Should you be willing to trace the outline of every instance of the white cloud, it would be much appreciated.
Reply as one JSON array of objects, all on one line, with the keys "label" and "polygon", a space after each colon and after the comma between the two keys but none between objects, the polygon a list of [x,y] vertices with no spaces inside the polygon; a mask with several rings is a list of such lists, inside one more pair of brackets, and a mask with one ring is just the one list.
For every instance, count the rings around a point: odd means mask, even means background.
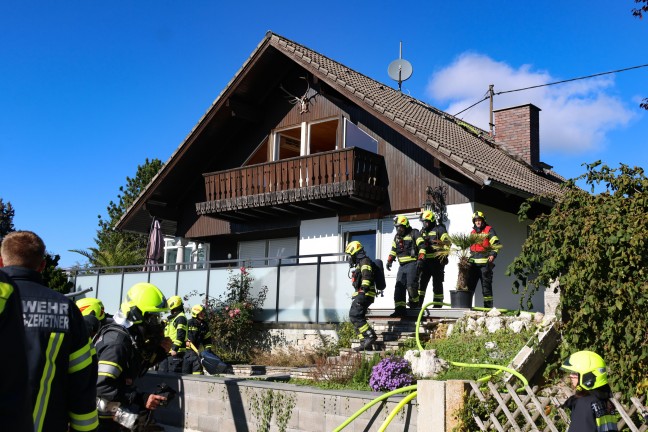
[{"label": "white cloud", "polygon": [[[540,130],[541,150],[550,152],[578,154],[602,148],[606,141],[606,133],[626,125],[635,114],[613,95],[614,79],[610,76],[576,81],[517,92],[494,95],[494,110],[530,103],[540,107]],[[565,78],[552,77],[547,71],[534,71],[529,64],[515,68],[503,62],[498,62],[487,56],[475,53],[463,53],[453,63],[432,75],[426,89],[427,96],[447,105],[440,108],[451,114],[456,114],[486,96],[489,85],[494,84],[495,93],[529,87],[559,81]],[[486,130],[489,130],[489,101],[487,100],[462,113],[459,117]]]}]

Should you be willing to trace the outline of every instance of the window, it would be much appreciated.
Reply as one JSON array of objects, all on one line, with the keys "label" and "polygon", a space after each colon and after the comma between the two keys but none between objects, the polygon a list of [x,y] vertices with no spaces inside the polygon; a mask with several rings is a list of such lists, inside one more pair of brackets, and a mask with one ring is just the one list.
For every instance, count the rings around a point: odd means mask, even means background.
[{"label": "window", "polygon": [[269,151],[268,146],[269,139],[265,138],[261,144],[257,148],[253,154],[249,157],[243,165],[246,166],[258,164],[268,162]]},{"label": "window", "polygon": [[[296,127],[276,131],[274,135],[274,145],[272,154],[273,160],[280,160],[317,153],[335,150],[337,147],[337,140],[339,119],[329,119],[310,123],[305,123]],[[262,151],[260,147],[253,157],[255,161],[260,160]]]},{"label": "window", "polygon": [[313,154],[323,152],[335,150],[337,146],[337,139],[338,119],[328,120],[310,124],[308,136],[309,138],[309,154]]},{"label": "window", "polygon": [[378,223],[375,219],[368,221],[340,223],[340,232],[342,241],[341,252],[344,252],[347,244],[352,241],[360,241],[369,258],[374,259],[379,258],[377,252],[380,246],[377,235],[378,231]]},{"label": "window", "polygon": [[[248,259],[252,260],[251,265],[254,266],[269,265],[271,266],[279,264],[277,259],[265,260],[258,260],[258,258],[280,258],[297,255],[298,238],[284,238],[263,240],[245,241],[239,242],[238,247],[239,248],[238,255],[239,259]],[[296,259],[282,259],[282,264],[287,264],[296,263]]]}]

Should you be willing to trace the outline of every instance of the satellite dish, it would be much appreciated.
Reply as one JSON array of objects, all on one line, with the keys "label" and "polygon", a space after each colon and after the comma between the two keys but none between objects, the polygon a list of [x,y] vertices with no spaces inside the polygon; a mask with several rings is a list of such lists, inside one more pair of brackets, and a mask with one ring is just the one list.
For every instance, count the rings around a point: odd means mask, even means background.
[{"label": "satellite dish", "polygon": [[401,92],[401,86],[402,82],[410,78],[413,72],[413,69],[411,63],[404,59],[402,59],[402,40],[400,44],[399,58],[391,62],[388,67],[388,74],[390,78],[398,82],[399,90]]}]

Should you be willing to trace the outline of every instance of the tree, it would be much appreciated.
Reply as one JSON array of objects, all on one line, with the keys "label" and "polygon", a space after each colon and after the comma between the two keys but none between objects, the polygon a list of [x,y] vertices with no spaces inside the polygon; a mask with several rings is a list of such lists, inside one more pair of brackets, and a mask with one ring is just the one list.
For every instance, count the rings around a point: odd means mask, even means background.
[{"label": "tree", "polygon": [[123,215],[162,167],[163,163],[158,159],[149,160],[147,157],[144,164],[138,166],[137,171],[134,177],[126,177],[126,185],[120,187],[117,202],[111,201],[107,207],[107,219],[98,214],[99,227],[95,241],[97,247],[88,249],[87,251],[77,249],[71,250],[86,257],[92,266],[138,265],[144,263],[148,238],[143,234],[121,232],[115,231],[114,227]]},{"label": "tree", "polygon": [[[602,355],[614,373],[610,380],[613,389],[629,395],[641,392],[648,383],[645,373],[648,368],[648,322],[645,318],[645,311],[648,304],[648,226],[645,222],[648,211],[648,179],[641,168],[622,165],[614,170],[599,162],[588,165],[586,174],[566,182],[564,195],[551,211],[536,218],[520,254],[509,267],[507,273],[515,275],[514,292],[522,288],[521,304],[527,299],[527,306],[531,307],[529,299],[540,288],[558,279],[561,293],[559,308],[563,326],[560,358],[564,359],[570,353],[587,348]],[[575,185],[579,179],[591,187],[591,194]],[[528,202],[520,210],[520,216],[523,220],[532,203]],[[596,186],[604,188],[604,192],[594,193]]]},{"label": "tree", "polygon": [[1,197],[0,200],[0,238],[4,237],[7,233],[14,231],[13,219],[15,212],[13,207],[10,202],[4,203]]}]

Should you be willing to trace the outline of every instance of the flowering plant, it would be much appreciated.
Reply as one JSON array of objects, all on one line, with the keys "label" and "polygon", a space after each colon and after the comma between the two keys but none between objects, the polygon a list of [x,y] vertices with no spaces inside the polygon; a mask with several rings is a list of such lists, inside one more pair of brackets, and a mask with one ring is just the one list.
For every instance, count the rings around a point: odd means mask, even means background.
[{"label": "flowering plant", "polygon": [[222,296],[209,302],[211,311],[209,319],[211,332],[215,343],[216,354],[228,361],[248,361],[252,348],[257,348],[262,337],[261,332],[254,322],[254,318],[261,310],[266,297],[267,287],[253,288],[254,280],[247,268],[241,267],[237,274],[231,269],[226,291]]},{"label": "flowering plant", "polygon": [[407,360],[399,356],[390,356],[380,361],[377,365],[373,367],[371,376],[369,382],[370,387],[375,391],[390,391],[413,384],[415,380],[412,374],[411,366]]}]

